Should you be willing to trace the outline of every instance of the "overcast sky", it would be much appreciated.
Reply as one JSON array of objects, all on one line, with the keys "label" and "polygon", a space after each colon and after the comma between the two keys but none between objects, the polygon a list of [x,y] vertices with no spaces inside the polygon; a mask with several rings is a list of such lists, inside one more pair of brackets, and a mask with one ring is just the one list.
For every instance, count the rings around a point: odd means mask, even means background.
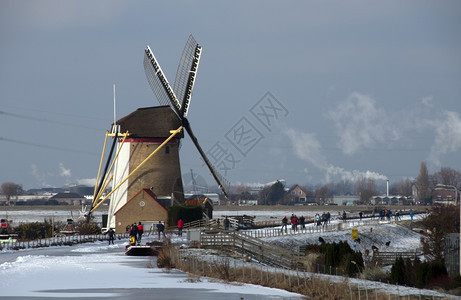
[{"label": "overcast sky", "polygon": [[[188,118],[202,146],[222,174],[234,185],[241,183],[262,183],[284,178],[288,184],[315,184],[367,176],[392,183],[406,177],[417,177],[422,160],[427,162],[430,174],[445,166],[461,171],[461,1],[103,1],[19,1],[1,0],[0,6],[0,182],[13,181],[26,189],[70,184],[93,183],[97,173],[106,130],[113,121],[113,84],[116,84],[117,120],[138,108],[158,105],[147,82],[142,64],[145,45],[150,46],[169,80],[173,84],[181,53],[189,34],[193,34],[203,50]],[[185,137],[181,150],[183,174],[189,174],[191,168],[210,185],[214,183],[189,139]]]}]

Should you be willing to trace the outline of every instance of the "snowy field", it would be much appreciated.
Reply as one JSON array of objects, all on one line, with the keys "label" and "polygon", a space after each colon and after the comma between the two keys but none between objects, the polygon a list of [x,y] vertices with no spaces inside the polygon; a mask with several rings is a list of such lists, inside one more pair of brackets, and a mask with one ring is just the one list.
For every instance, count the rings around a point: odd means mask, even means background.
[{"label": "snowy field", "polygon": [[[281,290],[243,284],[227,284],[203,277],[198,280],[190,280],[188,274],[174,269],[168,273],[156,267],[156,257],[129,257],[123,254],[126,241],[117,241],[115,245],[109,246],[103,242],[77,245],[70,247],[55,247],[14,251],[0,251],[0,299],[36,299],[40,297],[44,299],[102,299],[124,299],[134,297],[140,299],[275,299],[301,299],[302,296]],[[348,241],[351,246],[363,253],[373,245],[384,251],[413,251],[420,248],[420,235],[415,232],[391,223],[371,224],[354,220],[344,223],[333,214],[332,224],[340,224],[344,229],[338,231],[294,234],[263,238],[266,241],[294,250],[301,244],[319,244],[318,238],[322,237],[326,242]],[[350,279],[352,283],[395,293],[399,295],[416,295],[420,294],[439,297],[446,299],[458,299],[451,296],[433,291],[402,287],[362,280]],[[278,220],[285,215],[290,216],[293,212],[288,210],[264,211],[255,210],[227,211],[215,211],[215,217],[222,217],[228,215],[251,215],[263,220]],[[29,211],[8,212],[9,216],[13,216],[17,223],[32,219],[30,215],[36,213]],[[294,211],[299,216],[313,217],[317,211],[305,210]],[[357,229],[361,240],[360,244],[353,242],[351,236],[351,228]],[[199,250],[194,255],[198,255],[203,259],[216,259],[216,255],[209,255]],[[52,211],[56,218],[67,218],[69,213],[65,211]],[[175,236],[171,238],[175,244],[187,244],[185,237],[179,238]],[[49,211],[39,213],[38,221],[42,221],[44,216],[49,216]],[[342,277],[331,276],[331,280],[343,281]],[[155,235],[146,238],[155,239]],[[408,215],[402,218],[409,220]],[[281,229],[275,226],[274,230]]]},{"label": "snowy field", "polygon": [[156,258],[150,257],[129,257],[124,254],[125,241],[118,241],[114,246],[101,242],[65,247],[55,247],[17,251],[0,251],[0,299],[131,299],[265,299],[302,299],[300,295],[281,290],[246,284],[224,284],[212,279],[202,278],[198,281],[190,280],[186,273],[175,270],[167,273],[156,267]]},{"label": "snowy field", "polygon": [[[13,210],[4,211],[0,210],[0,218],[5,219],[11,220],[11,226],[17,226],[26,222],[42,222],[51,220],[55,222],[65,222],[69,219],[73,219],[75,222],[81,215],[82,210],[74,207],[54,209],[32,210],[17,207]],[[101,221],[102,217],[103,211],[98,210],[94,212],[95,220]]]}]

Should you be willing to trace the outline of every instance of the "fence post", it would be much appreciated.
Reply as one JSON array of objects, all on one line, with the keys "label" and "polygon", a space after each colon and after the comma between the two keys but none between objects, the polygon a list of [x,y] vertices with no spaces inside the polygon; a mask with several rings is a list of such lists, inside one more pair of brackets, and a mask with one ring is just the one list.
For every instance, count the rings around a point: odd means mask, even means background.
[{"label": "fence post", "polygon": [[297,266],[296,270],[298,285],[299,286],[300,285],[299,278],[298,268]]},{"label": "fence post", "polygon": [[289,286],[290,288],[289,291],[293,290],[291,288],[291,277],[289,273],[288,272]]},{"label": "fence post", "polygon": [[259,267],[261,268],[260,271],[260,276],[261,284],[263,282],[263,278],[262,265]]},{"label": "fence post", "polygon": [[269,283],[269,265],[266,270],[266,283]]}]

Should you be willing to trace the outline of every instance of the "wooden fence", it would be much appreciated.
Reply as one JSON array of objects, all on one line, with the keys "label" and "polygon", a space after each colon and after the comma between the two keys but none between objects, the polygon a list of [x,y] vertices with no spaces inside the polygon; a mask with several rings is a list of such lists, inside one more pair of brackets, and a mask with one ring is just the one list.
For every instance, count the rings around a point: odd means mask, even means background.
[{"label": "wooden fence", "polygon": [[[384,286],[381,282],[369,281],[365,280],[361,281],[356,281],[350,280],[346,277],[342,280],[335,280],[298,269],[294,269],[288,270],[262,264],[256,264],[243,260],[238,260],[227,258],[218,257],[214,261],[205,258],[181,254],[181,253],[170,248],[170,257],[175,267],[189,273],[199,276],[215,277],[228,281],[233,281],[256,284],[270,287],[284,289],[293,292],[300,293],[314,299],[338,299],[338,294],[341,294],[341,299],[362,300],[369,300],[373,299],[386,300],[438,300],[447,299],[447,297],[440,295],[434,295],[431,290],[413,289],[409,292],[407,287],[392,285]],[[314,273],[338,275],[341,276],[342,271],[319,266],[313,270]],[[199,277],[195,278],[191,276],[189,280],[194,280],[201,281]],[[338,289],[342,291],[337,294],[334,293]],[[327,292],[331,289],[331,293]]]},{"label": "wooden fence", "polygon": [[291,251],[260,240],[256,238],[237,231],[217,231],[207,232],[205,231],[201,233],[200,246],[204,248],[213,248],[222,250],[233,251],[242,255],[245,260],[255,260],[264,263],[268,265],[290,269],[306,269],[302,261],[296,253]]},{"label": "wooden fence", "polygon": [[[59,236],[47,238],[43,238],[32,240],[14,240],[6,241],[0,244],[0,249],[4,249],[15,250],[33,248],[45,247],[65,245],[70,245],[98,241],[104,241],[109,239],[108,235],[104,234],[95,234],[93,235],[75,235]],[[124,233],[122,234],[117,234],[115,238],[122,239],[128,239],[129,233]]]},{"label": "wooden fence", "polygon": [[376,264],[383,265],[389,265],[394,263],[397,258],[402,257],[403,259],[408,258],[414,259],[422,255],[422,253],[418,250],[414,250],[416,251],[398,252],[375,252],[373,253],[372,262]]}]

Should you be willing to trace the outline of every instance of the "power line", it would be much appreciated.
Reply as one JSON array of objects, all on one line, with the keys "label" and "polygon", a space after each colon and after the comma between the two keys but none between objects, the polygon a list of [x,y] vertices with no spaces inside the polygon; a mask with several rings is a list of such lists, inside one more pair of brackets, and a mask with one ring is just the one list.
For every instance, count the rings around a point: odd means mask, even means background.
[{"label": "power line", "polygon": [[67,152],[71,152],[80,154],[95,155],[99,155],[99,154],[92,152],[78,150],[53,146],[46,145],[17,140],[8,138],[0,137],[0,141],[5,141],[7,142],[19,144],[43,148],[55,150]]},{"label": "power line", "polygon": [[0,115],[4,115],[23,119],[35,121],[40,122],[55,124],[67,126],[72,127],[78,127],[88,129],[101,131],[101,128],[97,128],[78,124],[74,124],[70,123],[57,121],[29,116],[12,113],[3,111],[0,111]]}]

